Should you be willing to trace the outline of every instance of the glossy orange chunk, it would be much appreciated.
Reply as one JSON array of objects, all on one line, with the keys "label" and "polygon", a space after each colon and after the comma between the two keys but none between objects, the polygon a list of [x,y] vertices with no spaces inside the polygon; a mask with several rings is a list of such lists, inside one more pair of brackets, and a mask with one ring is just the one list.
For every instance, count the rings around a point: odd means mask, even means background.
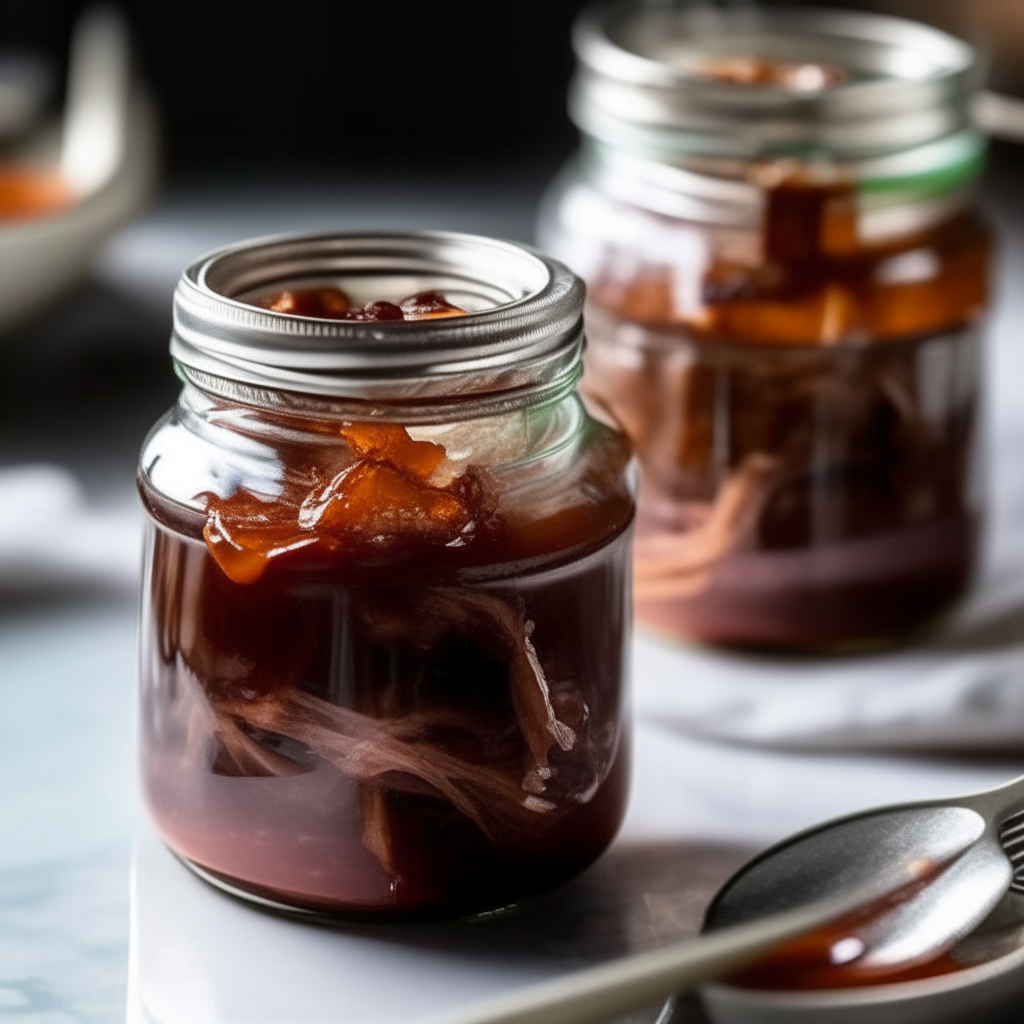
[{"label": "glossy orange chunk", "polygon": [[400,303],[405,319],[410,320],[457,317],[466,315],[466,310],[452,304],[439,291],[425,291],[409,296]]},{"label": "glossy orange chunk", "polygon": [[413,440],[403,426],[392,424],[359,422],[345,425],[340,431],[356,455],[387,461],[396,468],[418,479],[424,480],[432,474],[445,458],[445,447],[430,442]]},{"label": "glossy orange chunk", "polygon": [[250,492],[242,489],[226,500],[212,494],[205,494],[208,516],[203,535],[208,549],[225,574],[234,582],[244,584],[255,582],[262,574],[270,560],[282,554],[315,543],[318,539],[315,534],[300,529],[294,519],[280,516],[279,506],[261,500]]},{"label": "glossy orange chunk", "polygon": [[258,304],[273,311],[317,318],[338,319],[345,318],[351,308],[351,300],[341,289],[330,287],[302,290],[285,290],[260,299]]},{"label": "glossy orange chunk", "polygon": [[366,460],[347,471],[337,483],[337,489],[324,506],[320,516],[319,529],[335,534],[353,533],[366,540],[382,541],[394,538],[405,538],[445,543],[456,538],[473,521],[472,513],[463,501],[449,490],[436,488],[413,481],[389,464]]}]

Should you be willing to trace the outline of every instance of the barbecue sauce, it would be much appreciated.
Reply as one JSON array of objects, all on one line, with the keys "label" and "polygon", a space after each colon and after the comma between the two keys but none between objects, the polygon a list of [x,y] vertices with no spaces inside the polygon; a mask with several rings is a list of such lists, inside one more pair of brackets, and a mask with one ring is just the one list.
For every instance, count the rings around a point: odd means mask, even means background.
[{"label": "barbecue sauce", "polygon": [[961,213],[915,235],[870,247],[858,241],[855,186],[836,172],[779,161],[755,168],[751,175],[764,190],[766,207],[758,255],[714,252],[705,264],[673,269],[655,263],[611,264],[592,282],[585,394],[621,424],[637,447],[642,480],[635,567],[638,618],[666,634],[729,644],[808,649],[891,642],[928,623],[964,590],[976,559],[978,526],[971,488],[977,434],[975,325],[985,308],[989,239],[972,214]]},{"label": "barbecue sauce", "polygon": [[[630,627],[625,594],[633,500],[622,480],[630,451],[621,436],[595,424],[581,441],[570,480],[519,499],[487,467],[453,462],[445,448],[394,423],[289,420],[289,430],[306,430],[313,444],[281,443],[282,485],[275,495],[241,485],[227,495],[204,491],[188,509],[139,482],[151,519],[152,568],[143,620],[143,772],[147,801],[163,837],[185,858],[224,883],[285,905],[332,914],[446,915],[492,908],[559,884],[597,857],[617,831],[626,800],[628,755],[622,728],[625,638]],[[353,305],[321,290],[277,294],[264,305],[299,314],[351,318]],[[461,313],[431,292],[393,305],[410,318]],[[354,312],[372,316],[379,302]]]},{"label": "barbecue sauce", "polygon": [[885,916],[920,894],[953,863],[923,859],[909,866],[910,879],[894,890],[810,932],[783,943],[753,963],[727,976],[724,981],[739,987],[771,991],[813,990],[885,985],[939,976],[961,970],[970,965],[957,961],[949,953],[927,954],[917,960],[877,964],[872,958],[874,929]]}]

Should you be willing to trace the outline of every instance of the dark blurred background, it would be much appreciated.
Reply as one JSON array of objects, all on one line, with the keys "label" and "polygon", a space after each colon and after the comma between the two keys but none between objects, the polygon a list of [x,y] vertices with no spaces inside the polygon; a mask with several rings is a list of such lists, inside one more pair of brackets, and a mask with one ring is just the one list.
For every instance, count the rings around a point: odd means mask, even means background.
[{"label": "dark blurred background", "polygon": [[[564,108],[573,64],[569,30],[583,0],[492,0],[488,2],[344,2],[230,3],[222,1],[122,0],[141,74],[158,108],[162,148],[161,184],[149,214],[107,247],[92,281],[0,345],[0,465],[35,460],[59,462],[75,472],[94,496],[124,488],[142,435],[177,392],[166,354],[171,290],[182,265],[204,250],[238,238],[275,231],[348,227],[439,227],[530,240],[543,188],[577,143]],[[859,5],[927,19],[991,43],[994,85],[1024,94],[1024,0],[864,0]],[[63,100],[63,73],[72,27],[86,0],[0,0],[0,49],[47,56],[53,72],[51,103],[55,114]],[[1012,145],[1000,150],[1004,179],[1015,179],[1021,165]],[[719,0],[721,6],[751,6],[750,0]]]},{"label": "dark blurred background", "polygon": [[[378,165],[392,161],[442,164],[522,159],[567,150],[572,138],[561,100],[572,66],[568,30],[579,0],[519,0],[492,3],[316,2],[301,0],[278,4],[145,1],[119,4],[130,20],[144,74],[157,97],[165,133],[167,166],[171,175],[221,167],[258,173],[301,166]],[[71,23],[85,4],[77,0],[4,0],[0,5],[0,41],[58,55],[67,47]]]},{"label": "dark blurred background", "polygon": [[[583,0],[499,0],[495,2],[345,2],[229,3],[222,0],[114,0],[130,23],[137,63],[158,110],[162,150],[161,184],[148,217],[114,241],[92,282],[18,331],[19,344],[0,345],[0,464],[32,460],[56,461],[74,470],[94,494],[130,477],[136,447],[147,426],[173,399],[176,388],[166,357],[171,288],[183,264],[205,249],[254,233],[332,227],[442,227],[531,240],[537,204],[548,181],[577,143],[564,108],[573,65],[569,31]],[[1024,92],[1024,0],[860,0],[859,5],[925,18],[991,44],[994,85]],[[52,69],[51,106],[56,114],[63,98],[62,74],[73,24],[88,0],[0,0],[0,49],[46,56]],[[1020,161],[1005,146],[1001,161],[1014,178]],[[719,0],[720,6],[751,6],[750,0]]]},{"label": "dark blurred background", "polygon": [[[167,172],[171,176],[225,172],[269,175],[298,168],[363,167],[404,174],[414,167],[497,163],[554,165],[571,148],[574,136],[564,111],[565,90],[573,66],[568,31],[582,0],[495,0],[491,2],[322,2],[295,0],[285,3],[172,2],[168,0],[121,0],[133,30],[143,72],[157,98],[163,122]],[[1024,1],[1011,0],[852,0],[831,6],[874,8],[928,20],[992,44],[993,84],[1006,91],[1024,91]],[[45,51],[60,60],[82,0],[0,0],[0,40],[6,46]]]}]

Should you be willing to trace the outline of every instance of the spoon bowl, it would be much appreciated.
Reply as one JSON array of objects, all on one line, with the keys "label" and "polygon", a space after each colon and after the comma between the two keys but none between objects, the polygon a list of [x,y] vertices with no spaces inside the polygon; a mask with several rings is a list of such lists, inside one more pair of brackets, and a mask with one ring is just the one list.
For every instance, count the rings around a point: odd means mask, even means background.
[{"label": "spoon bowl", "polygon": [[[1010,1022],[1019,1019],[1021,994],[1024,989],[1024,897],[1011,890],[981,926],[952,950],[950,956],[964,965],[962,969],[918,980],[845,988],[764,991],[714,981],[701,986],[700,993],[704,1009],[713,1024],[865,1024],[959,1024],[974,1017],[988,1021]],[[660,1017],[659,1024],[679,1024],[689,1019],[683,1006],[677,1015],[671,1002]]]},{"label": "spoon bowl", "polygon": [[[768,850],[739,871],[714,898],[705,918],[705,930],[711,932],[772,914],[789,911],[833,893],[859,888],[896,863],[918,874],[919,884],[905,887],[858,924],[832,963],[847,963],[864,973],[905,968],[940,956],[977,927],[1001,900],[1013,880],[1013,867],[999,840],[999,829],[972,805],[973,796],[956,805],[929,804],[870,811],[824,824],[790,838]],[[850,941],[857,944],[850,955]]]},{"label": "spoon bowl", "polygon": [[825,894],[860,886],[886,866],[920,864],[923,884],[916,891],[908,890],[857,929],[858,950],[846,961],[858,971],[873,973],[899,969],[930,961],[953,948],[987,918],[1011,887],[1024,884],[1014,873],[1024,860],[1024,776],[997,788],[951,800],[926,802],[865,811],[822,824],[791,837],[762,853],[730,879],[714,898],[705,918],[705,930],[710,932],[803,905]]}]

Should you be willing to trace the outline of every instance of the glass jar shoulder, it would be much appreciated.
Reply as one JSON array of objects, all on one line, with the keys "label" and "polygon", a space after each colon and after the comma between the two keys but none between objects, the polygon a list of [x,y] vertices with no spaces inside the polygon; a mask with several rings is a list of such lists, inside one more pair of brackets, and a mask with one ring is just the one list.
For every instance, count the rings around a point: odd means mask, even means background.
[{"label": "glass jar shoulder", "polygon": [[140,466],[140,486],[147,509],[163,526],[208,543],[219,522],[229,534],[228,544],[310,547],[306,554],[327,562],[342,560],[358,566],[410,562],[442,572],[533,559],[563,558],[605,544],[629,526],[633,512],[629,445],[621,435],[589,418],[575,394],[548,405],[465,422],[401,424],[374,421],[297,419],[219,403],[188,387],[177,404],[156,427],[144,445]]}]

